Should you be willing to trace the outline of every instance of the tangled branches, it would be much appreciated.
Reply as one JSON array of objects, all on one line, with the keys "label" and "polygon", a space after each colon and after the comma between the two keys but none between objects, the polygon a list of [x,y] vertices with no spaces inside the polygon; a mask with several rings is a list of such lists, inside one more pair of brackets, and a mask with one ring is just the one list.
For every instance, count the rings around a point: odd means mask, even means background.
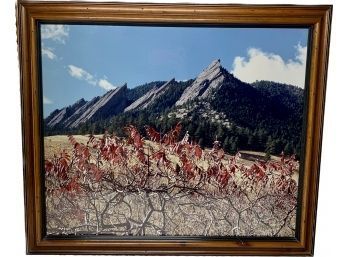
[{"label": "tangled branches", "polygon": [[234,156],[227,155],[220,146],[220,142],[216,141],[212,149],[204,150],[197,144],[190,142],[188,132],[182,140],[178,138],[181,128],[180,123],[163,136],[153,128],[146,126],[147,140],[132,124],[125,127],[127,138],[122,138],[107,133],[100,137],[90,135],[87,144],[79,143],[72,135],[68,137],[73,149],[71,153],[64,151],[45,161],[47,221],[47,233],[55,235],[68,234],[154,235],[172,235],[176,236],[187,235],[240,236],[293,236],[295,231],[295,223],[297,200],[297,182],[293,178],[298,169],[298,163],[294,157],[284,157],[264,162],[257,161],[250,165],[244,164],[239,153]]}]

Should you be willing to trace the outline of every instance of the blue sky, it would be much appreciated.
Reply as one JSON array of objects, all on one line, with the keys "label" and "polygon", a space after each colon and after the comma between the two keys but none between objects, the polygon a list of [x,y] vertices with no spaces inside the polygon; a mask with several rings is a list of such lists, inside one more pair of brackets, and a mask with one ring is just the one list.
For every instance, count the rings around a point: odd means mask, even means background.
[{"label": "blue sky", "polygon": [[86,25],[53,25],[41,24],[42,75],[44,106],[44,117],[55,109],[69,105],[81,98],[88,100],[95,96],[104,94],[108,90],[127,83],[129,89],[147,82],[158,80],[168,80],[174,77],[178,80],[184,80],[196,77],[199,73],[215,59],[220,59],[223,66],[242,80],[250,82],[260,79],[267,79],[292,84],[303,87],[306,58],[308,29],[239,28],[157,27]]}]

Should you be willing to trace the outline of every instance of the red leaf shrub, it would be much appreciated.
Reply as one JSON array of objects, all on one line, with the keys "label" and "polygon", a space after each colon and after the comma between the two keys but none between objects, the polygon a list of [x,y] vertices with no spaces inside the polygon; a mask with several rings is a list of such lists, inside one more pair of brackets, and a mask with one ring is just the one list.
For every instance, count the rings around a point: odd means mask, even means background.
[{"label": "red leaf shrub", "polygon": [[[198,145],[190,141],[188,133],[180,140],[181,123],[163,135],[149,126],[145,127],[147,139],[143,138],[137,128],[131,125],[124,127],[128,137],[121,138],[107,132],[102,136],[90,135],[86,144],[77,141],[73,135],[68,137],[73,150],[71,156],[64,150],[58,155],[45,161],[46,190],[48,197],[53,197],[87,199],[90,207],[84,209],[72,201],[67,201],[74,206],[69,210],[78,216],[78,222],[85,222],[85,216],[90,212],[90,208],[101,216],[96,220],[97,224],[95,229],[99,231],[100,227],[109,227],[103,223],[108,209],[114,203],[105,196],[120,193],[124,195],[143,192],[147,194],[159,194],[161,199],[165,196],[177,199],[191,197],[191,201],[197,201],[201,198],[222,201],[228,200],[232,210],[236,210],[240,220],[244,211],[260,215],[257,205],[261,204],[271,216],[284,217],[287,223],[290,215],[277,214],[276,207],[281,214],[294,210],[297,204],[297,183],[293,178],[295,172],[299,170],[299,165],[294,156],[288,157],[281,155],[279,160],[273,158],[266,162],[255,162],[247,166],[241,159],[240,153],[230,156],[224,152],[219,141],[214,141],[212,150],[204,150]],[[104,211],[98,211],[97,200],[106,202]],[[62,213],[59,219],[64,218]]]}]

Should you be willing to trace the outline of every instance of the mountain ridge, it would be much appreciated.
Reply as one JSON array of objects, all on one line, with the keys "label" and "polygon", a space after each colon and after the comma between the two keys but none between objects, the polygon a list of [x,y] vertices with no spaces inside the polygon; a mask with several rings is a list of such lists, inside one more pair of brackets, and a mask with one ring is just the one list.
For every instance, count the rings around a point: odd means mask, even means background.
[{"label": "mountain ridge", "polygon": [[218,89],[224,82],[227,79],[233,75],[229,73],[222,67],[219,58],[218,60],[214,60],[211,64],[198,75],[190,87],[186,88],[182,95],[175,105],[178,106],[185,104],[188,101],[198,97],[202,99],[207,98],[211,94],[214,89]]},{"label": "mountain ridge", "polygon": [[[266,150],[267,147],[279,149],[287,147],[293,152],[299,148],[303,114],[304,90],[295,86],[269,81],[259,81],[252,83],[247,83],[241,81],[221,66],[220,60],[215,60],[195,78],[185,82],[172,79],[168,81],[155,81],[130,89],[126,85],[107,92],[103,96],[98,96],[89,101],[82,99],[71,105],[54,111],[44,120],[45,126],[45,134],[90,133],[94,132],[102,133],[104,129],[116,130],[122,135],[123,131],[119,128],[131,123],[141,126],[152,125],[158,129],[168,129],[176,122],[181,121],[195,140],[203,142],[203,145],[218,136],[232,151],[241,147],[246,148],[250,146],[252,141],[257,140],[259,145],[258,150]],[[211,127],[205,132],[200,132],[201,123]],[[270,142],[276,142],[274,148]]]},{"label": "mountain ridge", "polygon": [[172,79],[164,83],[163,85],[159,86],[155,86],[151,89],[145,94],[139,98],[130,105],[124,109],[124,112],[135,110],[141,108],[139,109],[144,109],[150,105],[161,95],[166,91],[171,84],[175,82],[175,78]]}]

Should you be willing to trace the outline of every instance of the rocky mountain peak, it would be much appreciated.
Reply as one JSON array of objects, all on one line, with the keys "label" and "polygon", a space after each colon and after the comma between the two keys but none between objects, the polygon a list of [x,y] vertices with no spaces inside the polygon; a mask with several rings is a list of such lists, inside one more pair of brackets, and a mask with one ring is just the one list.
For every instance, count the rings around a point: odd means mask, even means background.
[{"label": "rocky mountain peak", "polygon": [[106,93],[98,99],[93,100],[93,98],[91,102],[88,102],[78,110],[72,115],[77,117],[73,122],[69,124],[69,127],[76,127],[81,124],[94,119],[99,118],[104,118],[108,117],[112,113],[117,113],[122,112],[126,105],[125,94],[127,88],[127,84],[124,85],[111,90]]},{"label": "rocky mountain peak", "polygon": [[74,105],[78,106],[82,104],[86,103],[85,99],[83,98],[79,99],[73,106],[76,106]]},{"label": "rocky mountain peak", "polygon": [[220,59],[215,60],[206,68],[200,73],[192,84],[187,88],[185,90],[180,98],[175,105],[177,106],[185,104],[187,101],[192,100],[198,97],[203,99],[211,95],[215,89],[219,88],[223,83],[228,76],[232,76],[221,66]]},{"label": "rocky mountain peak", "polygon": [[220,59],[215,59],[217,60],[213,60],[209,66],[205,69],[204,70],[203,72],[217,70],[215,69],[220,69],[222,68],[221,64]]},{"label": "rocky mountain peak", "polygon": [[164,83],[163,85],[154,87],[141,97],[135,101],[124,110],[124,112],[136,110],[144,109],[154,103],[156,99],[164,93],[165,93],[168,88],[175,83],[175,78],[172,79]]},{"label": "rocky mountain peak", "polygon": [[46,119],[46,122],[49,127],[53,127],[62,122],[82,106],[86,104],[86,102],[84,98],[82,98],[80,99],[72,105],[66,107],[60,110],[56,110],[49,115]]},{"label": "rocky mountain peak", "polygon": [[127,88],[127,84],[125,84],[121,87],[118,87],[105,93],[103,96],[96,97],[89,101],[85,101],[83,98],[79,100],[72,105],[56,111],[51,114],[47,119],[46,117],[46,123],[48,127],[53,127],[58,125],[63,126],[67,128],[74,128],[85,122],[94,120],[102,118],[106,118],[112,115],[119,113],[123,111],[127,104],[126,98],[125,96]]}]

